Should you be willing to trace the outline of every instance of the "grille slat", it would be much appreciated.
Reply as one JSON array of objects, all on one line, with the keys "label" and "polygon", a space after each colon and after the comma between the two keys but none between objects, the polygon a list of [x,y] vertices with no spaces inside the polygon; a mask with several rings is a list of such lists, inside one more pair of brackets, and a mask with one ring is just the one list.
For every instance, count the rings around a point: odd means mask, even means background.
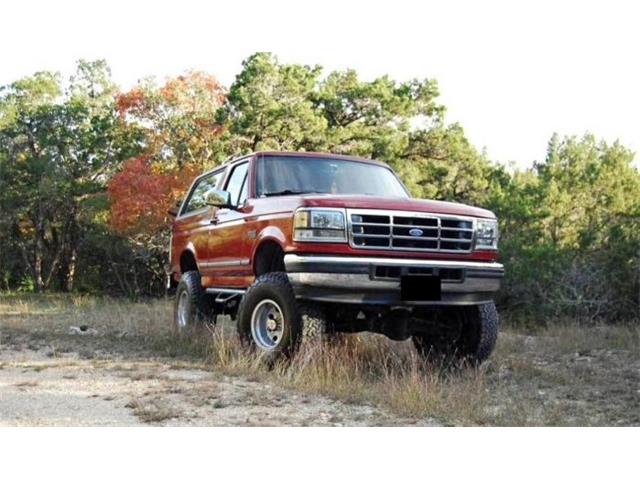
[{"label": "grille slat", "polygon": [[441,227],[440,230],[445,231],[469,231],[472,229],[465,228],[461,228],[445,227]]},{"label": "grille slat", "polygon": [[359,234],[355,234],[355,236],[367,238],[390,238],[390,235],[388,234],[373,234],[357,233]]},{"label": "grille slat", "polygon": [[351,223],[355,226],[380,226],[381,224],[382,223],[368,222],[353,222]]},{"label": "grille slat", "polygon": [[411,212],[377,211],[363,211],[348,209],[350,243],[353,248],[446,252],[470,252],[473,244],[473,219],[469,218],[419,214]]}]

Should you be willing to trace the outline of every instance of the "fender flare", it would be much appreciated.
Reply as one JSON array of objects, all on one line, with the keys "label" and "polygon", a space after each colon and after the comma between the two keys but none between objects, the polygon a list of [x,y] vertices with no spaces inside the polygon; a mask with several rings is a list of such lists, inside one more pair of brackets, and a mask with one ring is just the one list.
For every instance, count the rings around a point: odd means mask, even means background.
[{"label": "fender flare", "polygon": [[255,267],[256,256],[261,246],[265,244],[265,242],[273,242],[279,245],[283,252],[286,251],[287,240],[285,235],[280,228],[273,225],[270,225],[259,232],[254,242],[250,256],[252,268]]}]

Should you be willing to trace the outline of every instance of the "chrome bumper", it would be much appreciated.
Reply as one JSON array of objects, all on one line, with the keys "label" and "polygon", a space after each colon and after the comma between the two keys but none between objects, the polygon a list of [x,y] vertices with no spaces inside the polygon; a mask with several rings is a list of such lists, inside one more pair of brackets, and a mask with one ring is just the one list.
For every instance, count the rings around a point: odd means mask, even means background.
[{"label": "chrome bumper", "polygon": [[[383,258],[375,257],[335,256],[286,254],[284,260],[287,273],[298,298],[309,300],[330,302],[393,305],[465,305],[485,303],[491,301],[495,292],[499,290],[504,271],[503,265],[495,262],[488,263],[480,262]],[[418,274],[441,276],[441,301],[407,302],[401,300],[400,276]]]}]

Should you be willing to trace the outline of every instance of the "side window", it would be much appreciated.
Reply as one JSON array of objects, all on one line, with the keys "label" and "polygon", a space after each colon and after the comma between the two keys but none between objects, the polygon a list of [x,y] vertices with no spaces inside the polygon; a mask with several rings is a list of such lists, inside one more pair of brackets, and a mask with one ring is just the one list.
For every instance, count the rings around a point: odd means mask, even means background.
[{"label": "side window", "polygon": [[248,161],[235,167],[232,172],[226,189],[230,194],[232,202],[237,205],[246,198],[246,181],[248,166]]},{"label": "side window", "polygon": [[182,212],[183,215],[200,209],[206,207],[205,199],[205,195],[209,190],[218,186],[224,174],[224,170],[221,170],[199,180],[192,192]]}]

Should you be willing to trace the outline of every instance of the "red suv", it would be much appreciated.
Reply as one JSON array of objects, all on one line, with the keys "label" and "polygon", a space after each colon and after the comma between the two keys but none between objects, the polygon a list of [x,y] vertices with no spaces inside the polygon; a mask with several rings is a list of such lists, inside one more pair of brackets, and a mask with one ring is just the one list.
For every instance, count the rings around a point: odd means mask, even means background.
[{"label": "red suv", "polygon": [[505,271],[497,259],[498,226],[495,215],[490,211],[460,204],[412,198],[396,174],[386,164],[366,159],[329,154],[289,152],[260,152],[231,160],[196,179],[178,210],[173,224],[170,286],[176,287],[175,322],[180,329],[203,320],[213,321],[220,313],[232,314],[242,339],[272,358],[292,354],[303,339],[339,332],[374,331],[395,340],[412,339],[420,354],[484,361],[494,349],[498,331],[498,316],[493,299]]}]

